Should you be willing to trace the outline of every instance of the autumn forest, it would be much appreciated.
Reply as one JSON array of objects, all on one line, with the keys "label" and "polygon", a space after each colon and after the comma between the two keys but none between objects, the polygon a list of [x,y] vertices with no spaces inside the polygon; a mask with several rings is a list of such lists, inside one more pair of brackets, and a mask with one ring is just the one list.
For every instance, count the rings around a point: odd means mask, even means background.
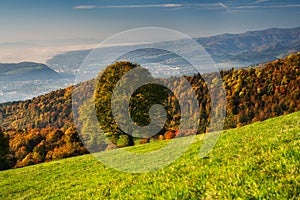
[{"label": "autumn forest", "polygon": [[[123,147],[186,136],[190,134],[189,130],[182,132],[178,131],[181,113],[185,109],[193,110],[192,105],[184,105],[188,108],[179,108],[176,96],[166,88],[155,85],[142,87],[137,90],[131,98],[130,107],[133,120],[140,125],[147,125],[150,121],[148,111],[151,105],[159,103],[163,105],[167,113],[167,119],[163,129],[153,137],[135,138],[123,132],[116,124],[110,110],[111,93],[119,78],[128,71],[139,66],[128,62],[118,62],[108,67],[94,80],[87,81],[75,86],[71,86],[65,89],[61,89],[30,100],[0,104],[0,118],[2,126],[0,133],[0,169],[16,168],[68,157],[90,153],[85,147],[94,147],[95,151],[102,151],[116,147]],[[222,77],[226,95],[227,104],[226,108],[225,129],[240,127],[251,123],[294,112],[300,110],[300,52],[262,65],[239,69],[224,70],[220,72]],[[211,101],[207,85],[203,77],[211,75],[209,74],[189,76],[184,77],[192,86],[199,101],[200,113],[199,127],[196,131],[198,135],[206,132],[210,123]],[[92,124],[85,120],[85,124],[78,122],[79,126],[74,125],[74,114],[80,119],[86,118],[90,105],[95,109],[100,127],[104,130],[108,130],[104,137],[88,142],[84,146],[78,134],[77,127],[82,132],[92,128]],[[94,97],[94,104],[88,105],[87,103],[72,105],[72,95],[76,93],[85,94]],[[181,81],[180,77],[172,77],[175,81],[175,88],[183,94],[186,90]],[[96,82],[96,87],[91,87],[91,81]],[[74,106],[78,112],[73,113]],[[143,102],[141,106],[138,102]]]}]

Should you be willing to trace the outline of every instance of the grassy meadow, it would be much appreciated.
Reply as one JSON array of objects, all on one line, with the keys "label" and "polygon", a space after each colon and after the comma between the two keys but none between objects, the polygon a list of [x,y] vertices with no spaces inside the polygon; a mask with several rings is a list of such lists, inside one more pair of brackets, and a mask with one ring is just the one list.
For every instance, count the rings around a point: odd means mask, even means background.
[{"label": "grassy meadow", "polygon": [[[168,166],[153,172],[145,173],[131,173],[121,172],[106,166],[90,155],[80,156],[22,168],[9,170],[0,172],[0,199],[300,199],[300,111],[292,114],[259,122],[239,128],[225,131],[221,135],[214,149],[203,160],[199,156],[199,151],[201,147],[201,136],[197,136],[197,142],[193,143],[185,154]],[[164,146],[169,141],[162,141],[127,148],[131,151],[152,151]]]}]

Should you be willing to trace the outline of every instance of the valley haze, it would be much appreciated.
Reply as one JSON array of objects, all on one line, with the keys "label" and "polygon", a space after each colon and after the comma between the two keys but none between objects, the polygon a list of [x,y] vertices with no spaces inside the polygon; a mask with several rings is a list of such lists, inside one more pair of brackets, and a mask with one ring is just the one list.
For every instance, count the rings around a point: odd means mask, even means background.
[{"label": "valley haze", "polygon": [[[300,27],[295,28],[283,29],[275,28],[259,31],[252,31],[239,34],[225,34],[207,37],[194,38],[198,43],[204,47],[215,62],[217,67],[221,70],[222,69],[239,68],[266,62],[285,57],[286,55],[300,51]],[[74,83],[74,79],[85,57],[90,53],[91,49],[71,51],[58,54],[46,61],[47,65],[54,70],[57,75],[54,80],[50,74],[43,74],[41,70],[38,76],[33,76],[25,81],[13,79],[9,80],[10,84],[6,84],[8,79],[0,79],[2,87],[0,89],[0,102],[23,100],[38,96],[57,89],[66,87]],[[189,64],[171,52],[163,52],[159,50],[152,49],[144,49],[143,44],[130,44],[136,46],[138,50],[130,53],[120,58],[141,64],[147,68],[155,75],[159,76],[163,74],[170,76],[176,76],[180,74],[180,71],[192,75],[195,71]],[[110,64],[105,62],[105,56],[110,56],[109,52],[113,52],[126,48],[128,44],[119,45],[114,43],[111,47],[105,47],[107,50],[107,55],[103,55],[99,58],[94,58],[97,63],[97,67],[91,67],[88,72],[85,80],[91,79],[96,74]],[[161,42],[161,46],[167,45],[168,47],[176,46],[178,41]],[[172,71],[166,71],[164,65],[171,66]],[[190,51],[183,46],[181,51]],[[7,64],[2,63],[0,68],[4,68]],[[13,68],[19,64],[9,65]],[[41,78],[34,78],[40,76],[45,78]]]}]

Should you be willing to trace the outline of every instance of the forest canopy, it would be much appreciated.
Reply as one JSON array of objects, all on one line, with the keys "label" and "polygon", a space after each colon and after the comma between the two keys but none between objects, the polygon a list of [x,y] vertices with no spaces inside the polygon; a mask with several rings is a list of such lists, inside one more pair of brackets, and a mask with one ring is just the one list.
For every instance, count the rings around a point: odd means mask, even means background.
[{"label": "forest canopy", "polygon": [[[88,120],[79,127],[75,127],[72,109],[72,94],[76,92],[96,97],[94,107],[96,108],[98,123],[107,134],[108,138],[90,138],[90,145],[96,145],[99,150],[111,149],[111,143],[119,147],[184,136],[196,130],[178,131],[182,109],[188,109],[192,111],[193,107],[188,104],[181,108],[174,94],[167,89],[160,86],[147,86],[140,88],[133,95],[130,102],[132,117],[137,124],[146,125],[150,122],[148,112],[152,104],[161,104],[166,109],[167,119],[163,129],[155,135],[149,137],[135,138],[121,131],[114,122],[109,107],[109,93],[120,77],[129,70],[139,65],[126,62],[120,62],[107,67],[105,72],[98,76],[98,83],[95,90],[89,80],[78,85],[55,91],[45,95],[34,98],[30,100],[0,104],[0,117],[2,131],[0,135],[1,150],[0,155],[1,163],[6,163],[1,169],[16,167],[20,167],[47,161],[88,153],[80,139],[77,130],[83,128],[92,130]],[[239,69],[224,70],[220,72],[223,79],[223,84],[225,88],[227,104],[226,109],[225,129],[239,127],[254,122],[294,112],[300,110],[300,52],[281,59],[258,66]],[[203,79],[205,75],[196,74],[185,78],[192,86],[199,102],[200,113],[194,113],[200,115],[199,126],[197,134],[205,133],[210,123],[211,102],[207,84]],[[187,92],[179,78],[173,77],[177,92],[185,96]],[[87,105],[79,100],[76,105],[79,111],[85,111]],[[82,117],[86,119],[88,112],[83,112]]]}]

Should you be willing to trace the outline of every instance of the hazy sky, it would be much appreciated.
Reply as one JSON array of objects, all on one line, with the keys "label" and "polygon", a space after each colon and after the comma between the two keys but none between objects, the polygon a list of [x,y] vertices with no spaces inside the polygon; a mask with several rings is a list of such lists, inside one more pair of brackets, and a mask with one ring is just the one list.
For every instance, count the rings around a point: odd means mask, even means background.
[{"label": "hazy sky", "polygon": [[1,27],[0,48],[0,62],[15,61],[19,61],[23,59],[35,61],[43,61],[48,57],[58,52],[75,49],[90,48],[95,44],[108,37],[121,31],[139,27],[161,27],[173,29],[184,33],[194,37],[206,36],[224,33],[238,33],[250,30],[257,30],[275,27],[287,28],[300,26],[300,2],[297,0],[275,1],[267,0],[251,0],[201,1],[189,0],[185,1],[171,0],[156,0],[152,1],[140,0],[53,0],[49,1],[33,0],[0,0],[0,23]]}]

